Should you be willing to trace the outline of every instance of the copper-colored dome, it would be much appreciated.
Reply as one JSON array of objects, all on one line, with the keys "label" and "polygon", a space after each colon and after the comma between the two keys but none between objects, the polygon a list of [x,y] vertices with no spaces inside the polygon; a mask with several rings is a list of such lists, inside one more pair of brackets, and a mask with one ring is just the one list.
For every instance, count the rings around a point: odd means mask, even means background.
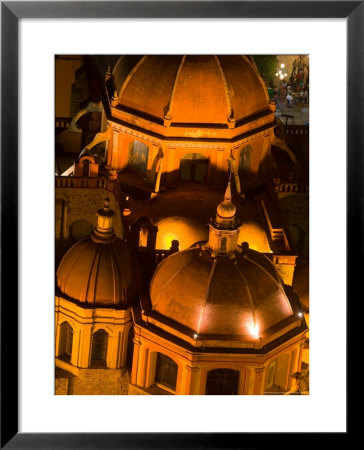
[{"label": "copper-colored dome", "polygon": [[223,218],[231,218],[234,216],[236,212],[236,208],[233,203],[225,201],[223,201],[218,205],[217,210],[218,215]]},{"label": "copper-colored dome", "polygon": [[123,108],[128,108],[161,120],[169,119],[175,124],[221,124],[226,125],[233,121],[237,122],[269,110],[269,98],[263,81],[248,57],[240,55],[187,55],[150,55],[141,57],[129,56],[124,56],[120,58],[114,69],[113,74],[117,90],[119,106]]},{"label": "copper-colored dome", "polygon": [[70,248],[61,261],[57,273],[57,285],[61,292],[71,298],[83,303],[108,306],[125,306],[131,303],[135,294],[135,268],[129,251],[121,239],[116,238],[103,242],[92,236],[78,242]]},{"label": "copper-colored dome", "polygon": [[223,256],[212,258],[208,251],[197,248],[192,248],[172,255],[164,260],[157,268],[150,286],[150,293],[153,310],[162,315],[188,328],[199,335],[223,335],[228,336],[239,335],[249,340],[255,332],[262,333],[293,315],[291,304],[284,290],[283,285],[272,263],[263,255],[247,248],[243,253],[237,253],[235,261]]}]

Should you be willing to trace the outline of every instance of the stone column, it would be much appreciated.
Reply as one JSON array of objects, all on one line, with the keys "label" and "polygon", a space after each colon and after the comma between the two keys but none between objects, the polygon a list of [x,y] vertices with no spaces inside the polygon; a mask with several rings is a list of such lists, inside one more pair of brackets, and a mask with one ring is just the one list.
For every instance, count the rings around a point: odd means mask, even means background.
[{"label": "stone column", "polygon": [[255,372],[250,368],[246,368],[245,371],[244,391],[243,394],[246,395],[250,395],[254,394],[255,378]]},{"label": "stone column", "polygon": [[238,394],[240,395],[244,395],[246,390],[246,380],[248,375],[248,371],[244,368],[244,369],[239,371],[239,375]]},{"label": "stone column", "polygon": [[72,352],[71,359],[70,363],[74,366],[78,367],[79,363],[79,358],[81,347],[80,349],[81,339],[81,327],[77,324],[73,331],[73,335]]},{"label": "stone column", "polygon": [[112,128],[111,131],[111,136],[109,140],[107,142],[107,155],[106,168],[111,168],[112,161],[113,147],[114,132],[114,128]]},{"label": "stone column", "polygon": [[265,367],[256,367],[255,370],[255,377],[254,390],[253,394],[257,395],[261,395],[264,391],[264,389],[263,385],[262,385],[265,372]]},{"label": "stone column", "polygon": [[141,348],[141,343],[138,338],[134,337],[133,342],[134,342],[133,357],[132,367],[131,382],[133,384],[137,384],[138,367],[139,361],[139,355]]},{"label": "stone column", "polygon": [[180,394],[189,395],[199,395],[200,393],[201,370],[196,366],[191,366],[187,364],[184,367],[180,392]]},{"label": "stone column", "polygon": [[231,150],[231,157],[229,158],[231,166],[232,174],[234,177],[236,189],[238,194],[241,194],[241,190],[240,179],[238,171],[239,171],[239,167],[240,157],[239,148],[235,148]]},{"label": "stone column", "polygon": [[118,362],[121,345],[121,342],[123,333],[118,330],[114,330],[114,332],[112,336],[109,335],[108,339],[107,360],[107,367],[111,369],[114,369],[118,368]]},{"label": "stone column", "polygon": [[81,333],[79,346],[80,350],[79,352],[78,367],[83,368],[88,368],[89,366],[90,361],[91,341],[91,329],[92,325],[90,324],[83,324],[82,327],[82,331]]},{"label": "stone column", "polygon": [[224,149],[217,149],[217,159],[216,164],[215,181],[215,185],[220,186],[222,183],[222,173],[224,172],[223,161],[224,153]]},{"label": "stone column", "polygon": [[143,346],[141,350],[140,352],[139,350],[138,370],[137,375],[137,385],[141,387],[145,387],[146,381],[146,374],[147,366],[149,355],[149,348]]},{"label": "stone column", "polygon": [[149,356],[147,365],[146,374],[146,379],[145,386],[148,387],[154,383],[155,379],[156,368],[157,362],[157,352],[149,352]]},{"label": "stone column", "polygon": [[297,371],[301,372],[301,366],[302,364],[303,352],[306,338],[304,336],[299,345],[299,354],[297,367]]},{"label": "stone column", "polygon": [[129,321],[124,327],[124,329],[122,333],[121,332],[121,336],[119,344],[120,347],[118,357],[117,368],[123,368],[125,365],[127,356],[128,344],[129,332],[131,327],[131,323]]},{"label": "stone column", "polygon": [[173,185],[175,181],[174,178],[174,174],[176,162],[175,163],[176,155],[176,148],[166,148],[168,149],[163,149],[163,152],[165,156],[166,160],[166,164],[164,164],[164,167],[167,173],[166,177],[166,181],[168,185]]},{"label": "stone column", "polygon": [[162,153],[157,163],[157,172],[156,176],[155,187],[154,191],[157,193],[159,192],[160,187],[160,183],[162,172],[163,167],[164,157],[162,150],[159,151]]},{"label": "stone column", "polygon": [[294,378],[294,373],[298,371],[295,370],[296,366],[297,350],[295,349],[290,352],[289,370],[288,375],[288,387],[289,391],[293,386],[296,390],[297,386],[297,378]]},{"label": "stone column", "polygon": [[130,136],[119,130],[118,135],[117,157],[116,166],[117,164],[117,170],[122,170],[127,167],[128,161],[128,153],[130,140]]},{"label": "stone column", "polygon": [[112,148],[110,166],[111,169],[118,169],[118,163],[119,143],[119,131],[115,129],[113,129],[112,140]]},{"label": "stone column", "polygon": [[[59,347],[60,341],[59,343],[60,337],[60,325],[58,319],[56,319],[56,324],[55,344],[55,356],[58,357],[59,353]],[[59,315],[57,312],[57,316]]]}]

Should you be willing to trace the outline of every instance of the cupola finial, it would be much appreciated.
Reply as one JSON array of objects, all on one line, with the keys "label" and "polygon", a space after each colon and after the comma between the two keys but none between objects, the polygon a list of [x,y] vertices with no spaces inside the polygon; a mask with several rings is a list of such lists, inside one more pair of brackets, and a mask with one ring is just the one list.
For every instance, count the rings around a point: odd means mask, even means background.
[{"label": "cupola finial", "polygon": [[110,200],[107,196],[104,200],[104,204],[103,208],[97,211],[97,226],[94,230],[92,235],[94,239],[99,239],[106,240],[113,239],[115,236],[113,228],[113,216],[115,215],[114,211],[110,207]]}]

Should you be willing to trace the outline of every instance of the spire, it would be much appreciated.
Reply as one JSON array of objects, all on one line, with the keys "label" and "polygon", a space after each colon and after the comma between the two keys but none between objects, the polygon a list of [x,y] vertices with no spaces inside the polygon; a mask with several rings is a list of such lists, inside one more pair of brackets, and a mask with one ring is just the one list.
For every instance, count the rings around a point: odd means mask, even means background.
[{"label": "spire", "polygon": [[223,201],[218,204],[217,209],[217,213],[215,218],[215,222],[223,226],[231,228],[234,224],[236,209],[235,205],[232,203],[231,184],[231,169],[229,165],[229,176],[227,186],[225,192]]},{"label": "spire", "polygon": [[226,189],[224,196],[224,201],[229,201],[230,203],[232,199],[231,188],[231,168],[229,164],[229,174],[228,181]]},{"label": "spire", "polygon": [[231,182],[231,169],[229,166],[229,176],[227,186],[224,195],[223,201],[218,204],[215,217],[210,219],[209,228],[209,240],[206,247],[209,248],[211,252],[211,256],[224,255],[234,258],[237,250],[237,246],[241,222],[236,217],[236,206],[232,203]]},{"label": "spire", "polygon": [[97,211],[97,225],[92,234],[93,241],[105,240],[109,240],[115,238],[113,227],[113,216],[115,215],[114,211],[110,207],[110,199],[105,197],[103,208]]}]

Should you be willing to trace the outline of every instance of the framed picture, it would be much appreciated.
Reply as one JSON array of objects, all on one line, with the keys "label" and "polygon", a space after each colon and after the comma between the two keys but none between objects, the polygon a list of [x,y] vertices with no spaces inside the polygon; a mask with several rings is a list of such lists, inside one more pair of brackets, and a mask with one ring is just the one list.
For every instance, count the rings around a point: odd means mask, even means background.
[{"label": "framed picture", "polygon": [[[351,291],[355,293],[363,266],[348,259],[354,248],[362,247],[362,178],[363,112],[361,99],[363,95],[363,3],[340,1],[314,2],[305,1],[279,2],[210,1],[206,2],[10,2],[2,2],[2,79],[1,230],[1,445],[5,448],[177,448],[240,448],[242,439],[247,447],[279,434],[282,443],[290,438],[288,433],[337,432],[346,438],[346,303]],[[310,54],[310,195],[319,199],[310,210],[310,279],[314,301],[312,320],[313,388],[307,397],[237,396],[233,399],[182,395],[174,405],[169,395],[158,395],[149,401],[143,396],[54,396],[54,251],[54,173],[47,173],[54,164],[54,55],[167,54]],[[176,389],[174,367],[169,358],[159,356],[156,360],[155,386],[171,392]],[[204,159],[195,157],[181,159],[180,175],[190,181],[190,177],[208,177]],[[149,170],[145,147],[138,142],[131,150],[130,165],[135,172]],[[101,329],[94,336],[92,355],[95,364],[107,358]],[[65,358],[72,355],[69,330],[62,330],[63,339],[57,341]],[[272,364],[267,372],[268,385],[273,386],[277,366]],[[251,163],[248,151],[241,160],[247,168]],[[217,379],[206,384],[215,393]],[[321,414],[329,418],[321,425],[317,417]],[[333,397],[337,407],[327,407]],[[75,236],[82,232],[82,228],[73,230]],[[334,218],[323,225],[327,216]],[[320,29],[326,37],[320,40]],[[240,35],[247,45],[239,43]],[[259,411],[259,421],[253,420]]]}]

